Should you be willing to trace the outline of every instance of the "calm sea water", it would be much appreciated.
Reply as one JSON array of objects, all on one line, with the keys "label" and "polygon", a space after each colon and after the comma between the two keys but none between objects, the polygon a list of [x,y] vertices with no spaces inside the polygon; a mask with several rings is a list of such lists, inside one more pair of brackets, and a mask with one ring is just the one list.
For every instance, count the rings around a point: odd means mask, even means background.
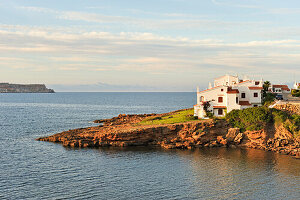
[{"label": "calm sea water", "polygon": [[91,122],[96,119],[107,118],[123,113],[160,113],[193,106],[195,101],[195,93],[56,93],[54,94],[0,94],[0,199],[300,199],[300,161],[287,156],[256,150],[225,149],[169,150],[142,148],[125,148],[77,149],[65,148],[58,144],[35,141],[37,137],[48,135],[74,128],[94,126]]}]

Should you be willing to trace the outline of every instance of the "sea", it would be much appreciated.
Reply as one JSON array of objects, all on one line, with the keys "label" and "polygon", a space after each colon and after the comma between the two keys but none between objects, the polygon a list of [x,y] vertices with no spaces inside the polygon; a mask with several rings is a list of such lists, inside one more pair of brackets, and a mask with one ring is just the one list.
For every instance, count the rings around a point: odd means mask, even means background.
[{"label": "sea", "polygon": [[137,147],[119,148],[66,148],[59,144],[39,141],[34,140],[42,136],[47,136],[67,130],[84,127],[97,126],[92,121],[97,119],[110,118],[119,114],[154,113],[162,113],[185,108],[192,108],[197,98],[194,93],[67,93],[58,92],[53,94],[0,94],[0,199],[117,199],[127,200],[136,199],[154,200],[159,199],[270,199],[300,199],[300,161],[289,156],[260,150],[248,149],[206,148],[191,150],[166,150],[158,148]]}]

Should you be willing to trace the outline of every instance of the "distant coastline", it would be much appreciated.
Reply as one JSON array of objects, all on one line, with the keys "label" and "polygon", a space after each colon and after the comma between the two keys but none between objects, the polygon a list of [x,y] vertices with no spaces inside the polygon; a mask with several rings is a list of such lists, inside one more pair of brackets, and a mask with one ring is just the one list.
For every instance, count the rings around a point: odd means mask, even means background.
[{"label": "distant coastline", "polygon": [[48,89],[45,85],[46,84],[16,84],[4,83],[0,83],[0,93],[54,93],[56,92],[52,89]]}]

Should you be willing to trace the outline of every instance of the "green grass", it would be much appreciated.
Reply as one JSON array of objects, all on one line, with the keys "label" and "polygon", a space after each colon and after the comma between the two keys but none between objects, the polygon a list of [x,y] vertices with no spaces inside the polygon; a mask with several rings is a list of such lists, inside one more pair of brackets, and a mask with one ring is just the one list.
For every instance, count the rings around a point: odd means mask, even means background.
[{"label": "green grass", "polygon": [[166,115],[161,117],[151,117],[144,120],[139,123],[141,125],[159,125],[168,124],[181,123],[189,121],[198,120],[197,118],[193,116],[194,114],[194,110],[192,109],[187,109],[189,110],[178,111],[171,114]]}]

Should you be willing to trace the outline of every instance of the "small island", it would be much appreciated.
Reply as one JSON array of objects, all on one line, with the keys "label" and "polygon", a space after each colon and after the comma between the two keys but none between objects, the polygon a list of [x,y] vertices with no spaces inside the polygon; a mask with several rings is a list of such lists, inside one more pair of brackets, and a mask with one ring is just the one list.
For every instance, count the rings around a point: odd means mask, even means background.
[{"label": "small island", "polygon": [[0,83],[0,93],[53,93],[56,92],[52,89],[48,89],[44,84],[16,84],[4,83]]}]

